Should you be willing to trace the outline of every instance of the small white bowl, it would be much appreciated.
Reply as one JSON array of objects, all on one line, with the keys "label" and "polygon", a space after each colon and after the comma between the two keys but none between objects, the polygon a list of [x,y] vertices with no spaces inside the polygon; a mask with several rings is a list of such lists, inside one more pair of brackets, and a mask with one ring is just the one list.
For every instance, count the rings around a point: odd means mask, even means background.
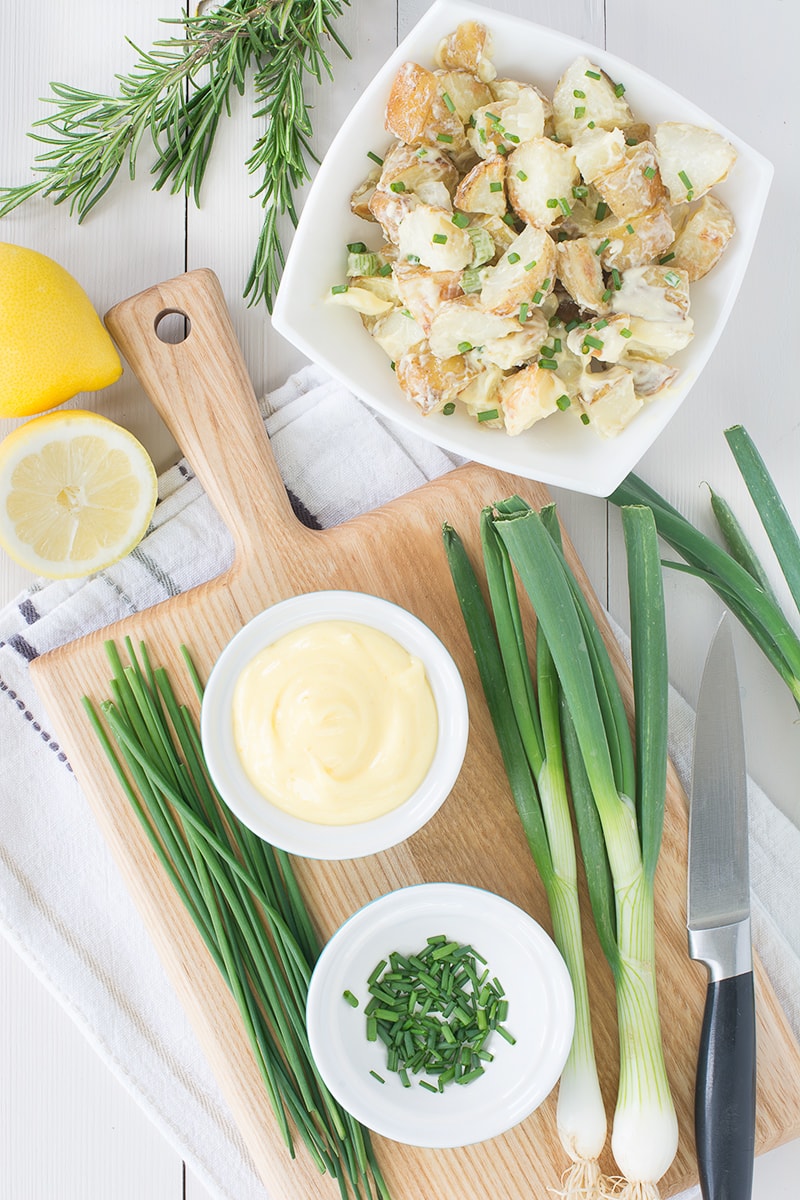
[{"label": "small white bowl", "polygon": [[[592,495],[607,496],[630,472],[677,411],[711,356],[736,301],[757,235],[773,173],[772,164],[718,121],[652,76],[600,48],[527,20],[460,0],[437,0],[429,8],[361,95],[330,146],[307,197],[291,246],[273,312],[273,328],[381,415],[458,455],[522,477]],[[497,75],[534,83],[551,96],[557,80],[575,58],[584,54],[626,87],[626,97],[636,117],[653,125],[661,121],[682,121],[717,130],[733,144],[739,156],[727,180],[712,190],[732,210],[737,230],[716,268],[691,287],[694,339],[669,362],[681,370],[674,384],[646,405],[616,438],[602,439],[586,428],[571,411],[554,414],[517,437],[482,427],[464,412],[423,416],[402,393],[383,350],[368,335],[354,310],[328,303],[331,287],[343,281],[347,243],[369,239],[369,226],[350,211],[350,195],[368,174],[367,151],[382,155],[391,140],[384,127],[385,106],[396,71],[407,60],[430,66],[440,39],[469,18],[483,23],[491,30]],[[755,317],[759,299],[749,300]]]},{"label": "small white bowl", "polygon": [[[304,857],[330,860],[362,857],[387,849],[414,834],[434,815],[451,791],[461,769],[468,739],[468,710],[465,690],[456,664],[438,637],[414,615],[389,601],[364,593],[339,590],[306,593],[273,605],[246,624],[224,649],[211,672],[204,694],[201,713],[201,737],[208,768],[215,785],[234,814],[255,833],[280,849]],[[295,817],[271,804],[252,783],[242,765],[235,743],[233,720],[233,694],[242,671],[260,651],[287,634],[306,625],[328,620],[349,621],[370,626],[388,635],[422,661],[438,712],[438,739],[432,763],[419,788],[399,807],[372,820],[341,826],[318,824]]]},{"label": "small white bowl", "polygon": [[[574,995],[567,968],[553,941],[532,917],[499,895],[473,887],[448,883],[429,883],[398,889],[363,907],[341,926],[325,947],[314,969],[308,993],[307,1026],[311,1050],[325,1084],[345,1109],[374,1132],[398,1142],[429,1148],[447,1148],[468,1145],[495,1137],[521,1122],[545,1100],[559,1079],[569,1053],[574,1029]],[[436,1095],[420,1087],[414,1075],[409,1089],[387,1067],[384,1043],[367,1041],[364,1009],[369,997],[367,981],[376,966],[394,950],[408,955],[426,946],[426,938],[440,934],[473,948],[486,959],[492,977],[499,979],[509,1003],[506,1025],[517,1041],[513,1046],[495,1033],[487,1047],[495,1056],[483,1076],[464,1086],[452,1084]],[[342,996],[349,989],[360,1003],[355,1009]],[[383,1085],[369,1074],[372,1069],[385,1079]]]}]

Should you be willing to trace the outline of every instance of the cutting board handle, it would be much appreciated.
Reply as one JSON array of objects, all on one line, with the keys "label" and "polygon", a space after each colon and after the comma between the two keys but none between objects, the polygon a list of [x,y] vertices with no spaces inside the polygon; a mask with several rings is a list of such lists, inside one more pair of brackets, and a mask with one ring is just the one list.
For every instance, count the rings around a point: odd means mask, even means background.
[{"label": "cutting board handle", "polygon": [[[293,513],[263,425],[256,399],[217,276],[209,269],[199,269],[159,284],[115,305],[105,316],[105,324],[190,464],[234,539],[237,559],[244,561],[263,544],[263,529],[270,528],[270,541],[296,543],[305,530]],[[167,316],[185,337],[177,342],[163,340]]]}]

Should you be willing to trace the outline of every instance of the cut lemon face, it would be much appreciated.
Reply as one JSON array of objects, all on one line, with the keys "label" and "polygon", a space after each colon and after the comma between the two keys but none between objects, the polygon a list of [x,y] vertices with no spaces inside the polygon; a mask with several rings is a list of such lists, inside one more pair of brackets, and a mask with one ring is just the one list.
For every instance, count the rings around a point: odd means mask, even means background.
[{"label": "cut lemon face", "polygon": [[35,573],[61,579],[85,576],[111,565],[131,551],[146,532],[157,498],[157,476],[147,451],[132,434],[109,419],[91,412],[72,410],[45,415],[21,425],[0,443],[0,543],[17,562]]}]

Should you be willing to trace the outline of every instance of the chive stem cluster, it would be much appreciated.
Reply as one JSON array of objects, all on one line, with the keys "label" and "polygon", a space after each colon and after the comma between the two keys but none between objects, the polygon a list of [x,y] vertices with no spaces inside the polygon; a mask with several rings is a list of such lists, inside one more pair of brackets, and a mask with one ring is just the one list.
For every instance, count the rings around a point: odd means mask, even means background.
[{"label": "chive stem cluster", "polygon": [[367,1040],[385,1045],[387,1070],[397,1073],[404,1087],[411,1088],[413,1076],[420,1087],[441,1094],[449,1084],[466,1085],[480,1078],[494,1057],[487,1044],[495,1033],[513,1045],[516,1040],[505,1024],[509,1007],[501,982],[492,976],[485,959],[471,947],[448,939],[443,933],[429,937],[424,947],[416,953],[405,955],[395,951],[377,964],[367,981],[370,999],[364,1008]]},{"label": "chive stem cluster", "polygon": [[[137,652],[126,638],[127,666],[113,640],[105,643],[113,675],[109,685],[112,698],[101,704],[105,722],[87,697],[82,702],[102,748],[163,869],[195,925],[208,952],[235,999],[267,1095],[288,1151],[294,1158],[296,1133],[320,1171],[336,1179],[342,1197],[390,1200],[366,1131],[333,1099],[318,1072],[308,1044],[305,1019],[308,984],[320,948],[289,857],[257,837],[231,813],[209,779],[197,728],[188,705],[179,703],[165,669],[153,667],[143,642]],[[197,697],[202,698],[202,684],[184,646],[180,649]]]}]

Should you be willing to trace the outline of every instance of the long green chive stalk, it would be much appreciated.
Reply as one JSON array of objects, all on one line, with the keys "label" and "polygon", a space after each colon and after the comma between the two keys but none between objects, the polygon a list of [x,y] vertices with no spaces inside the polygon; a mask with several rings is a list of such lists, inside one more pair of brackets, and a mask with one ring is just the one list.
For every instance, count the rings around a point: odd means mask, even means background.
[{"label": "long green chive stalk", "polygon": [[[707,582],[756,642],[785,683],[800,708],[800,637],[783,611],[768,582],[768,576],[727,503],[712,490],[711,505],[726,549],[696,528],[652,488],[631,473],[608,499],[618,505],[643,504],[651,508],[659,534],[684,559],[683,563],[667,561],[663,565],[689,573]],[[796,606],[800,612],[800,541],[771,476],[744,427],[735,425],[724,433],[774,551]]]},{"label": "long green chive stalk", "polygon": [[[317,1071],[308,1043],[305,1022],[307,987],[320,948],[288,856],[256,837],[234,817],[210,782],[205,766],[199,736],[189,709],[178,703],[165,669],[152,667],[144,643],[137,652],[128,638],[126,647],[129,663],[124,666],[115,642],[106,643],[113,676],[109,686],[113,698],[101,704],[106,724],[86,697],[84,707],[119,781],[165,871],[194,922],[212,958],[235,999],[281,1133],[291,1156],[295,1155],[293,1129],[297,1131],[318,1169],[335,1177],[342,1197],[389,1200],[367,1133],[331,1096]],[[203,688],[186,650],[181,651],[199,698]]]},{"label": "long green chive stalk", "polygon": [[495,526],[528,594],[553,660],[563,696],[566,758],[595,921],[615,981],[620,1042],[620,1079],[611,1140],[612,1152],[625,1182],[619,1195],[627,1197],[657,1197],[659,1181],[673,1161],[679,1133],[663,1055],[655,970],[654,876],[660,846],[666,786],[667,702],[668,680],[663,595],[655,522],[647,507],[623,509],[629,582],[635,721],[633,745],[618,683],[597,625],[564,556],[540,514],[531,509],[496,513]]},{"label": "long green chive stalk", "polygon": [[448,524],[442,532],[453,581],[470,639],[517,810],[548,899],[555,941],[570,972],[575,998],[576,1020],[572,1046],[559,1086],[557,1121],[560,1140],[572,1163],[562,1178],[561,1195],[589,1200],[600,1196],[601,1174],[598,1159],[606,1140],[607,1124],[596,1068],[580,919],[576,855],[571,825],[561,745],[559,687],[544,637],[537,637],[537,680],[534,686],[509,557],[487,510],[480,519],[483,552],[494,622],[460,537]]}]

